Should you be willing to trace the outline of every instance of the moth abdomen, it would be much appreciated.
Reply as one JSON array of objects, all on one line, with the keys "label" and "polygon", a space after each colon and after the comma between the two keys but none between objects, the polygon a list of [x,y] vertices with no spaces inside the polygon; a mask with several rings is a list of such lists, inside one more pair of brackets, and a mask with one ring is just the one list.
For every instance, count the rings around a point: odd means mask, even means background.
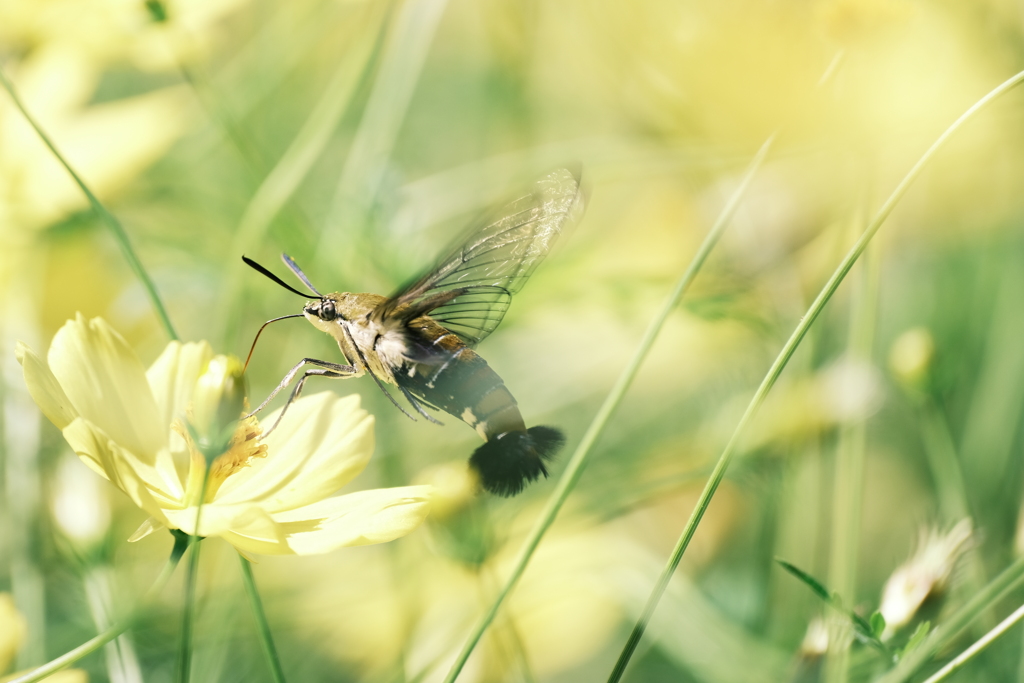
[{"label": "moth abdomen", "polygon": [[494,494],[507,497],[516,495],[529,483],[548,474],[545,463],[551,460],[564,444],[565,438],[561,430],[548,426],[536,426],[523,431],[513,431],[494,437],[476,449],[470,459],[470,465],[480,476],[481,483],[486,490]]}]

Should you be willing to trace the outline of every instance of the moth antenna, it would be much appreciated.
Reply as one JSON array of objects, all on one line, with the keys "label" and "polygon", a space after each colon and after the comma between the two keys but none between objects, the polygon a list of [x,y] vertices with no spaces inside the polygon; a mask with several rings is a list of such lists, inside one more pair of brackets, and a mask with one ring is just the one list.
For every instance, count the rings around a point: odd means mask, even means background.
[{"label": "moth antenna", "polygon": [[253,354],[255,346],[264,328],[273,322],[279,321],[284,319],[300,317],[304,317],[304,314],[290,314],[266,321],[259,329],[250,348],[250,350],[248,354],[243,368],[243,372],[246,370]]},{"label": "moth antenna", "polygon": [[[263,266],[243,255],[242,260],[248,265],[284,288],[309,300],[310,295],[302,292],[287,284],[280,278]],[[322,299],[322,296],[316,291],[315,296]]]},{"label": "moth antenna", "polygon": [[317,296],[323,299],[324,297],[312,284],[308,278],[291,257],[284,253],[282,253],[281,258],[288,268]]}]

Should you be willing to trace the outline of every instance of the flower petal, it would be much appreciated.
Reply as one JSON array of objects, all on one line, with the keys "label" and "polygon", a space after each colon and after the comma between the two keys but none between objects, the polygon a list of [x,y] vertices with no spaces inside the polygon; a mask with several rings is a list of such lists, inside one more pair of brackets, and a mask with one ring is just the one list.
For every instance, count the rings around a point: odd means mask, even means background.
[{"label": "flower petal", "polygon": [[[205,537],[216,536],[249,539],[253,542],[275,545],[285,545],[285,537],[279,524],[256,504],[227,506],[212,504],[207,504],[202,507],[199,520],[199,535]],[[166,514],[172,528],[180,529],[186,533],[194,535],[196,530],[197,507],[192,506],[181,510],[169,510]]]},{"label": "flower petal", "polygon": [[172,341],[146,372],[146,376],[156,402],[162,424],[169,427],[176,418],[183,416],[192,396],[197,380],[213,356],[213,352],[208,342],[186,343]]},{"label": "flower petal", "polygon": [[166,528],[164,525],[152,517],[148,517],[127,540],[130,543],[139,541],[156,531]]},{"label": "flower petal", "polygon": [[134,503],[147,512],[158,522],[167,525],[163,507],[173,503],[158,487],[159,477],[155,470],[133,456],[97,427],[84,418],[78,417],[63,430],[64,437],[75,452],[91,467],[101,469],[105,476],[132,499]]},{"label": "flower petal", "polygon": [[50,370],[32,350],[22,342],[18,342],[15,351],[17,361],[22,365],[25,381],[32,397],[49,420],[61,430],[77,417],[77,413],[63,390]]},{"label": "flower petal", "polygon": [[77,412],[125,449],[150,463],[168,438],[168,425],[162,424],[142,364],[124,339],[104,320],[97,318],[88,321],[79,313],[75,320],[67,323],[56,333],[48,355],[49,366]]},{"label": "flower petal", "polygon": [[[359,395],[340,398],[331,392],[322,392],[296,401],[289,409],[283,422],[265,439],[269,454],[229,477],[218,492],[215,503],[235,504],[247,501],[260,501],[263,508],[272,513],[296,508],[321,499],[333,493],[357,476],[366,466],[374,448],[373,417],[359,407]],[[268,417],[264,424],[274,424],[279,413],[275,412]]]},{"label": "flower petal", "polygon": [[273,515],[287,536],[288,545],[293,553],[302,555],[328,552],[341,547],[383,543],[406,535],[422,523],[429,511],[429,501],[432,491],[431,486],[409,486],[369,490],[326,499],[304,507]]},{"label": "flower petal", "polygon": [[184,439],[171,428],[176,419],[184,417],[191,400],[197,380],[213,356],[212,348],[206,341],[183,343],[172,341],[145,373],[155,399],[161,422],[165,429],[171,432],[168,438],[169,448],[161,449],[155,459],[155,465],[163,480],[163,488],[180,499],[185,499],[186,485],[189,481],[190,460]]}]

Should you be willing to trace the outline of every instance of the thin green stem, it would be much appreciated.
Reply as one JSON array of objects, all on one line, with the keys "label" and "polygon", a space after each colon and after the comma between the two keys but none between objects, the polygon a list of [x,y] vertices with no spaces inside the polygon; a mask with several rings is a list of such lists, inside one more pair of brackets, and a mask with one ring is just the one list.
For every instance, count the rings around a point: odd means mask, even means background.
[{"label": "thin green stem", "polygon": [[87,655],[98,650],[122,634],[142,617],[169,580],[186,549],[187,542],[183,536],[176,535],[174,545],[166,564],[154,583],[143,597],[138,606],[130,615],[114,624],[90,640],[47,663],[8,683],[36,683],[73,664]]},{"label": "thin green stem", "polygon": [[275,683],[285,683],[284,674],[265,613],[260,595],[256,586],[250,562],[243,556],[239,555],[245,589],[257,626],[260,643]]},{"label": "thin green stem", "polygon": [[693,281],[726,228],[755,174],[762,164],[775,140],[774,133],[762,146],[750,163],[742,180],[730,197],[715,223],[659,312],[652,321],[632,358],[601,406],[568,463],[540,518],[535,524],[522,548],[513,568],[490,608],[476,625],[445,679],[445,683],[452,683],[457,677],[485,631],[493,620],[504,601],[517,584],[542,538],[553,522],[565,501],[581,476],[591,449],[621,401],[667,319]]},{"label": "thin green stem", "polygon": [[92,208],[104,224],[109,228],[120,248],[125,259],[142,284],[158,317],[169,337],[173,340],[179,339],[154,283],[135,252],[127,233],[120,221],[109,211],[105,208],[60,152],[50,138],[23,104],[12,83],[0,68],[0,82],[18,109],[86,196]]},{"label": "thin green stem", "polygon": [[186,575],[185,588],[185,595],[177,671],[177,680],[181,683],[189,683],[191,671],[192,639],[194,626],[195,606],[195,597],[201,544],[200,527],[201,515],[209,478],[209,463],[206,463],[197,507],[194,533],[188,537],[188,547],[191,551]]},{"label": "thin green stem", "polygon": [[1024,80],[1024,70],[1001,84],[972,106],[941,134],[901,181],[835,271],[798,324],[761,383],[725,447],[680,536],[669,560],[662,572],[639,619],[629,637],[609,678],[609,683],[619,681],[680,561],[729,466],[744,432],[802,340],[868,244],[930,160],[952,135],[965,123],[986,106]]},{"label": "thin green stem", "polygon": [[876,683],[902,683],[912,676],[941,649],[976,619],[1024,582],[1024,558],[1019,558],[992,581],[982,590],[972,596],[968,602],[930,633],[920,645],[902,657],[896,667],[876,681]]},{"label": "thin green stem", "polygon": [[940,408],[931,396],[925,396],[919,403],[919,422],[926,455],[934,482],[939,504],[940,515],[944,522],[951,524],[971,516],[966,490],[954,441],[947,421]]},{"label": "thin green stem", "polygon": [[932,676],[923,683],[937,683],[964,666],[969,660],[982,651],[1024,617],[1024,604],[1009,616]]},{"label": "thin green stem", "polygon": [[[829,585],[850,604],[856,604],[856,572],[864,489],[866,421],[862,418],[840,426],[833,481],[833,512],[829,572]],[[866,255],[860,270],[857,291],[851,306],[848,345],[848,357],[854,362],[867,365],[871,360],[876,318],[880,270],[877,243]],[[845,683],[849,679],[850,651],[847,639],[836,639],[837,647],[828,649],[825,680],[831,683]],[[836,620],[844,625],[838,628],[848,629],[849,619]]]}]

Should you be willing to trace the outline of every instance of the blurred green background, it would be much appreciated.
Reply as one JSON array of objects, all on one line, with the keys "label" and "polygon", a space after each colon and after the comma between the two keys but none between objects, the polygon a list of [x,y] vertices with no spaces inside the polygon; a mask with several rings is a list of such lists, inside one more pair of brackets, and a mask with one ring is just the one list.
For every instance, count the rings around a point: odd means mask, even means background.
[{"label": "blurred green background", "polygon": [[[242,253],[283,272],[276,255],[291,253],[321,291],[387,292],[431,263],[473,214],[556,165],[581,161],[590,193],[588,212],[518,295],[501,328],[478,349],[516,395],[528,423],[561,425],[570,438],[554,479],[760,145],[776,130],[780,139],[685,302],[673,313],[561,516],[460,681],[604,681],[742,408],[802,314],[873,213],[931,142],[965,109],[1024,64],[1024,7],[1009,0],[684,1],[250,0],[3,0],[0,4],[0,60],[30,109],[101,199],[123,222],[184,340],[209,339],[217,351],[243,356],[262,321],[299,310],[299,300],[243,266]],[[1015,558],[1021,497],[1021,414],[1024,397],[1024,93],[1010,93],[956,136],[911,190],[804,341],[746,438],[625,678],[630,681],[812,681],[824,675],[821,628],[841,644],[844,630],[810,591],[772,561],[780,556],[825,581],[865,615],[880,607],[885,582],[926,540],[969,516],[974,532],[935,561],[925,602],[890,637],[902,644],[922,617],[938,623]],[[75,312],[109,319],[149,364],[167,342],[141,287],[85,199],[4,95],[0,101],[0,327],[3,358],[0,581],[27,622],[10,670],[38,665],[93,636],[103,613],[127,609],[154,579],[172,542],[165,534],[124,542],[146,515],[81,465],[28,397],[12,349],[22,339],[39,351]],[[501,580],[555,484],[551,478],[511,500],[489,498],[440,515],[404,540],[317,557],[263,558],[255,568],[289,681],[438,682]],[[407,420],[365,379],[308,386],[360,395],[377,420],[377,452],[359,488],[454,479],[479,438],[452,418],[444,428]],[[269,681],[230,547],[213,540],[203,555],[195,664],[197,681]],[[80,664],[92,681],[171,681],[181,606],[180,576],[117,656],[95,654]],[[250,368],[250,395],[260,401],[301,356],[341,360],[329,339],[296,320],[267,329]],[[951,680],[1024,680],[1023,634],[1016,630]],[[866,680],[888,665],[857,643],[850,652],[850,680]],[[1016,606],[1017,592],[940,656],[950,658]]]}]

